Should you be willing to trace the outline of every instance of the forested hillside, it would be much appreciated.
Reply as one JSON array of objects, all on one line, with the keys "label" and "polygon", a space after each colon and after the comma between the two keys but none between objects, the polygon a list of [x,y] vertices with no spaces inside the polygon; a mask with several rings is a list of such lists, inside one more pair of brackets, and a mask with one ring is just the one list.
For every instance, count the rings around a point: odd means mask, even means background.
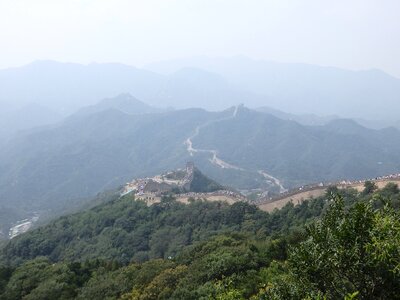
[{"label": "forested hillside", "polygon": [[363,192],[331,188],[324,197],[308,200],[297,206],[289,204],[281,210],[268,214],[244,203],[237,203],[231,206],[221,203],[211,203],[195,200],[186,205],[175,202],[172,197],[165,197],[162,202],[149,207],[127,196],[120,199],[115,198],[106,203],[84,212],[60,218],[48,225],[13,239],[1,251],[0,286],[0,299],[48,299],[54,297],[61,299],[120,299],[324,299],[397,299],[400,291],[400,223],[399,219],[400,195],[398,185],[388,184],[383,190],[376,190],[373,184],[367,183]]},{"label": "forested hillside", "polygon": [[304,126],[292,121],[284,120],[240,106],[219,112],[209,112],[199,109],[192,109],[143,114],[149,107],[128,96],[109,101],[72,116],[58,124],[20,134],[0,148],[0,204],[8,215],[19,216],[0,229],[7,233],[10,224],[34,213],[56,214],[80,205],[86,200],[107,189],[113,189],[136,177],[152,176],[182,166],[188,161],[194,161],[206,175],[224,185],[243,190],[257,189],[277,193],[289,188],[315,182],[372,178],[397,172],[400,167],[400,131],[395,129],[371,130],[347,120],[339,120],[323,126]]},{"label": "forested hillside", "polygon": [[112,109],[93,114],[73,116],[59,125],[19,136],[0,149],[0,202],[4,207],[21,211],[60,210],[106,189],[115,188],[135,177],[153,175],[185,165],[188,155],[183,143],[195,127],[214,118],[218,118],[225,113],[210,113],[196,109],[173,112],[166,114],[150,114],[138,116],[126,114],[118,110]]},{"label": "forested hillside", "polygon": [[[204,240],[214,235],[229,232],[236,232],[259,233],[265,237],[273,232],[279,232],[290,226],[302,223],[305,219],[300,215],[286,221],[288,210],[277,211],[273,216],[259,210],[254,206],[241,202],[230,205],[225,203],[202,201],[194,201],[186,205],[175,201],[171,196],[164,197],[160,203],[154,204],[149,207],[142,201],[134,201],[133,195],[127,195],[121,198],[117,195],[113,195],[108,202],[87,211],[60,218],[44,226],[15,238],[2,250],[1,260],[13,265],[40,256],[48,257],[53,261],[66,260],[71,261],[93,259],[115,260],[125,264],[131,261],[145,261],[152,258],[166,258],[170,256],[174,257],[180,250],[196,241]],[[322,205],[308,217],[317,216],[321,213]]]},{"label": "forested hillside", "polygon": [[303,126],[296,122],[284,120],[245,108],[241,108],[235,118],[212,124],[202,129],[201,133],[193,139],[193,144],[202,149],[218,149],[219,155],[228,162],[245,169],[254,170],[263,170],[282,180],[283,184],[288,187],[301,185],[307,182],[332,181],[339,179],[347,179],[372,178],[378,176],[375,174],[388,174],[395,173],[400,167],[400,162],[396,153],[400,150],[400,131],[393,128],[378,130],[368,129],[350,120],[335,120],[324,126]]}]

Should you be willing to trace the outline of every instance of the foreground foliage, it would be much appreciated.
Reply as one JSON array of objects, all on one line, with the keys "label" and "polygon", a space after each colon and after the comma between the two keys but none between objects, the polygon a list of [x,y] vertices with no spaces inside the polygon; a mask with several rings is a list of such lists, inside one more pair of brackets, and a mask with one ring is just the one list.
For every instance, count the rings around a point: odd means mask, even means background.
[{"label": "foreground foliage", "polygon": [[322,220],[314,223],[306,228],[307,239],[289,251],[288,268],[288,274],[284,279],[274,284],[265,294],[273,298],[305,299],[309,294],[323,296],[329,299],[342,299],[348,295],[355,295],[359,298],[366,299],[398,299],[400,290],[400,214],[387,204],[383,208],[375,210],[370,202],[358,202],[346,212],[343,200],[340,196],[334,199],[329,210]]}]

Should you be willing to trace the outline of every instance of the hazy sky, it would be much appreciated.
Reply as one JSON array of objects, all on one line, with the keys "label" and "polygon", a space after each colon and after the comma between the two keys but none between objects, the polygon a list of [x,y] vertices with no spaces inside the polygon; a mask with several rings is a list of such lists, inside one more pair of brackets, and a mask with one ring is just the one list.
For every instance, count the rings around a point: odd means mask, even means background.
[{"label": "hazy sky", "polygon": [[0,68],[21,65],[39,59],[86,63],[95,62],[120,62],[138,66],[158,60],[201,55],[216,56],[246,55],[254,58],[286,62],[300,62],[336,66],[353,69],[380,68],[400,78],[400,0],[337,0],[333,1],[313,0],[139,0],[0,0]]}]

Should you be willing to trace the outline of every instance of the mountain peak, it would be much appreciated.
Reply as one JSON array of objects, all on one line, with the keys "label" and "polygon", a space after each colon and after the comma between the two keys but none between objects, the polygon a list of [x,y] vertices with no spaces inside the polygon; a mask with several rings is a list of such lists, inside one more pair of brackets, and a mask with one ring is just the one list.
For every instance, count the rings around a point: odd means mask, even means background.
[{"label": "mountain peak", "polygon": [[160,110],[149,105],[139,100],[128,93],[122,93],[115,97],[110,98],[106,98],[102,100],[98,103],[94,105],[86,107],[80,110],[78,114],[89,114],[96,113],[107,110],[112,109],[118,110],[124,113],[133,115],[138,114],[155,113],[160,111]]}]

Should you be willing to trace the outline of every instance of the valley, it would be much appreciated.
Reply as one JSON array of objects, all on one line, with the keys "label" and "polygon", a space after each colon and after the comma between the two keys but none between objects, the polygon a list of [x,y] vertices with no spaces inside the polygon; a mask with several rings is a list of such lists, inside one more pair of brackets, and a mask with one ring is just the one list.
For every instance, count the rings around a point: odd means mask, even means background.
[{"label": "valley", "polygon": [[[232,116],[219,119],[208,122],[197,127],[194,132],[184,143],[187,147],[187,150],[191,157],[196,153],[209,153],[212,157],[208,160],[216,166],[223,169],[231,169],[239,171],[246,171],[240,167],[227,162],[218,157],[218,150],[198,149],[193,147],[193,139],[197,137],[200,133],[201,129],[214,124],[236,118],[237,115],[240,108],[243,108],[243,105],[239,105],[234,107]],[[267,186],[272,184],[278,187],[280,194],[288,190],[283,187],[280,180],[269,174],[261,170],[257,172],[264,177],[268,183]]]},{"label": "valley", "polygon": [[0,203],[6,215],[0,230],[7,233],[14,223],[26,218],[34,212],[44,213],[50,217],[87,204],[97,193],[120,186],[133,178],[151,178],[167,170],[173,170],[192,160],[207,176],[224,186],[229,186],[246,196],[263,197],[272,197],[314,182],[337,182],[341,177],[352,181],[395,173],[400,165],[400,159],[397,154],[400,150],[400,131],[393,128],[378,130],[369,129],[348,120],[334,120],[326,125],[306,126],[293,121],[280,119],[269,114],[256,111],[241,105],[217,112],[211,112],[201,109],[161,111],[155,110],[130,95],[122,95],[102,101],[97,105],[81,111],[56,124],[25,132],[7,141],[0,149]]}]

